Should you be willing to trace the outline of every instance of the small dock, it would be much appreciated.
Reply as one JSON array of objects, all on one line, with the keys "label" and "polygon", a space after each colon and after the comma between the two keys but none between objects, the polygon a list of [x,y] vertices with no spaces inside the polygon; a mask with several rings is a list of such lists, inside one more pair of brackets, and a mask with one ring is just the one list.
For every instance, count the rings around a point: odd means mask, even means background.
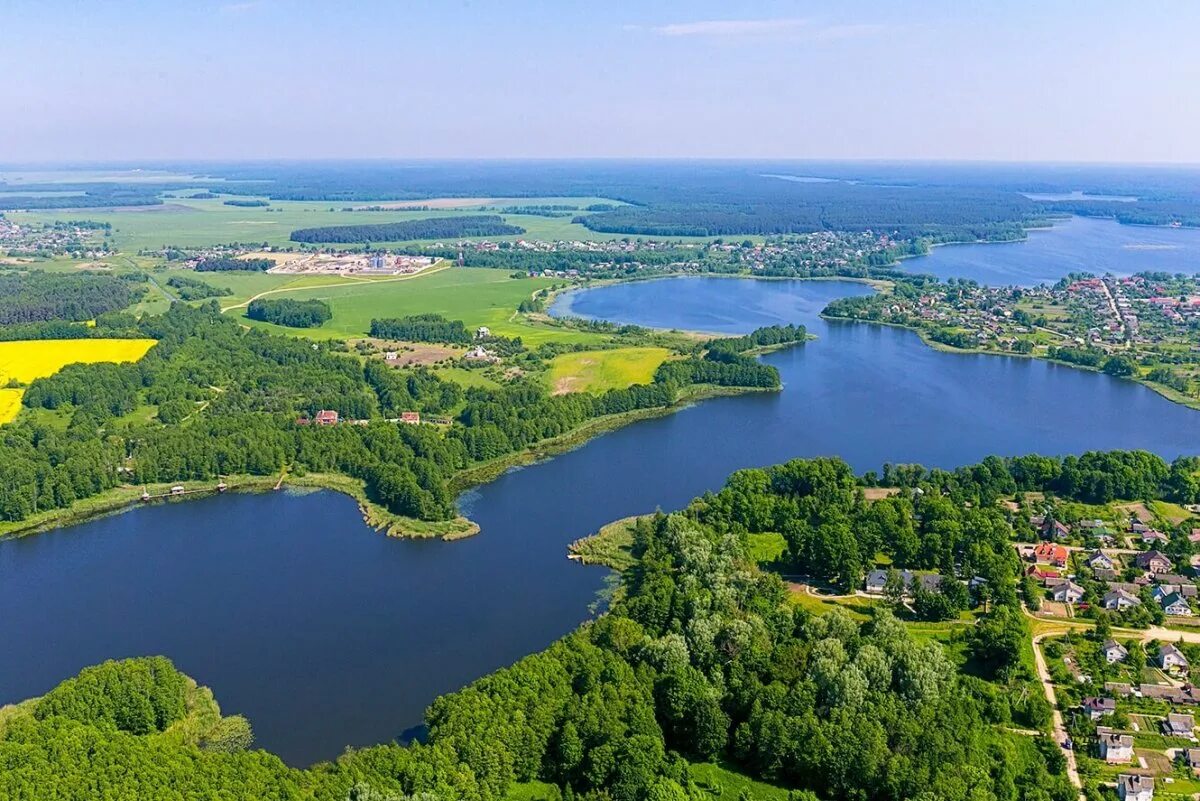
[{"label": "small dock", "polygon": [[147,503],[156,500],[183,497],[196,494],[223,493],[228,489],[228,485],[222,480],[214,486],[188,489],[181,485],[172,486],[169,490],[161,493],[150,493],[145,487],[140,497],[140,502]]}]

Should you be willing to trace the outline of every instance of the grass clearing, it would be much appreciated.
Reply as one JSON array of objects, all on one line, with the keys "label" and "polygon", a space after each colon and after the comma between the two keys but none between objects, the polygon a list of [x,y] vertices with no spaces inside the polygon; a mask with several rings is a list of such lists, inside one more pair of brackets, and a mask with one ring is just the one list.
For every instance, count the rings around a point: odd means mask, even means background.
[{"label": "grass clearing", "polygon": [[[332,277],[343,285],[329,287],[311,286],[275,296],[298,300],[319,299],[330,303],[334,318],[317,329],[290,329],[245,319],[246,325],[257,325],[279,333],[317,339],[359,338],[368,335],[372,318],[391,318],[423,313],[438,313],[451,320],[462,320],[469,329],[487,325],[494,334],[521,338],[526,346],[534,347],[549,341],[600,345],[608,340],[600,334],[528,322],[516,312],[518,305],[538,290],[554,286],[562,282],[541,278],[512,279],[507,271],[455,267],[425,274],[409,280],[347,282],[339,276]],[[241,309],[230,309],[230,314],[241,314]]]},{"label": "grass clearing", "polygon": [[784,555],[788,548],[787,542],[783,535],[775,532],[766,532],[764,533],[752,533],[748,535],[748,547],[750,556],[756,563],[763,564],[773,563]]},{"label": "grass clearing", "polygon": [[689,768],[690,778],[699,786],[705,789],[715,801],[738,801],[743,798],[749,798],[755,801],[786,801],[789,795],[788,790],[757,780],[722,765],[711,763],[694,763]]},{"label": "grass clearing", "polygon": [[[71,363],[128,362],[140,360],[157,341],[150,339],[73,339],[69,340],[27,340],[0,342],[0,386],[12,380],[26,384],[38,378],[52,375]],[[23,389],[0,389],[0,423],[10,422],[19,411]]]},{"label": "grass clearing", "polygon": [[623,388],[636,384],[650,383],[658,366],[671,355],[671,351],[657,347],[636,347],[597,351],[588,351],[562,354],[554,358],[551,364],[548,378],[553,394],[562,394],[570,392],[602,392],[610,389]]},{"label": "grass clearing", "polygon": [[[169,199],[161,206],[86,209],[86,218],[113,225],[112,239],[120,250],[131,253],[168,246],[195,247],[229,243],[252,243],[273,246],[294,246],[289,237],[295,229],[343,225],[368,225],[451,216],[494,215],[502,207],[555,204],[589,205],[596,202],[615,204],[619,202],[594,198],[486,199],[487,205],[423,209],[392,209],[385,211],[368,211],[363,208],[382,204],[359,202],[271,200],[268,207],[249,208],[223,205],[226,198],[198,199],[182,197]],[[514,241],[521,238],[553,240],[606,240],[623,238],[628,235],[596,233],[573,221],[574,215],[553,218],[521,214],[503,214],[504,220],[527,230],[525,234],[500,237],[478,237],[492,241]],[[14,220],[21,223],[62,221],[80,218],[82,211],[62,209],[10,213]],[[397,243],[377,243],[383,246]]]}]

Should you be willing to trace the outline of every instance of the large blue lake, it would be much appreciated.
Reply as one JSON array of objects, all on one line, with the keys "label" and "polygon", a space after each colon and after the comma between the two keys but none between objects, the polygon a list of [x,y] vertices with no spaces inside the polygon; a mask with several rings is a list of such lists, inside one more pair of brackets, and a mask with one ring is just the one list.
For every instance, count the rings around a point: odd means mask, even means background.
[{"label": "large blue lake", "polygon": [[[702,491],[719,487],[731,470],[804,456],[839,455],[861,472],[892,461],[953,467],[993,454],[1072,453],[1097,448],[1147,448],[1168,457],[1200,451],[1200,416],[1132,383],[1032,360],[936,352],[905,330],[820,321],[818,313],[831,298],[869,291],[853,283],[684,278],[605,287],[576,293],[564,302],[572,313],[647,325],[739,333],[769,323],[804,322],[820,339],[765,358],[784,376],[784,392],[717,399],[613,432],[548,462],[515,470],[459,499],[462,510],[482,525],[479,537],[454,543],[390,540],[365,529],[351,500],[332,493],[231,496],[143,509],[44,535],[0,544],[0,704],[39,694],[82,667],[112,657],[162,653],[214,690],[224,709],[250,717],[260,744],[298,765],[336,756],[344,746],[386,741],[417,723],[431,699],[544,646],[585,619],[606,574],[565,560],[565,545],[617,517],[680,506]],[[991,253],[1011,246],[980,246]]]},{"label": "large blue lake", "polygon": [[941,278],[965,277],[993,285],[1053,283],[1071,272],[1124,275],[1145,271],[1191,273],[1200,272],[1200,230],[1121,225],[1111,220],[1073,217],[1048,229],[1030,230],[1027,241],[991,244],[950,245],[936,248],[927,256],[905,261],[905,267],[913,271],[934,274]]}]

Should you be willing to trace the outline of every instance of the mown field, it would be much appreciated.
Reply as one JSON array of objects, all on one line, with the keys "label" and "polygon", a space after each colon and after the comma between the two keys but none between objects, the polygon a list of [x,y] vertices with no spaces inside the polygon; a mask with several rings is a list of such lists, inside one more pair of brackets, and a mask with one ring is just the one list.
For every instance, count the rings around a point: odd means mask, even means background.
[{"label": "mown field", "polygon": [[[334,318],[318,329],[292,329],[244,320],[248,324],[260,325],[280,333],[321,339],[362,337],[369,333],[371,319],[437,312],[452,320],[462,320],[468,328],[488,326],[494,334],[520,338],[529,347],[549,341],[595,343],[605,341],[601,335],[527,323],[515,313],[518,305],[536,291],[560,283],[553,279],[512,279],[506,271],[455,267],[404,280],[382,279],[347,282],[342,278],[336,286],[286,285],[296,290],[274,294],[268,297],[327,300],[332,309]],[[240,308],[234,308],[227,313],[244,314]],[[219,285],[220,279],[211,279],[207,275],[203,278]]]},{"label": "mown field", "polygon": [[657,347],[635,347],[610,350],[588,351],[562,354],[554,358],[548,375],[551,391],[555,393],[578,392],[602,392],[610,389],[627,387],[634,384],[646,384],[652,382],[655,371],[672,353],[669,349]]},{"label": "mown field", "polygon": [[[78,339],[74,340],[45,340],[0,342],[0,386],[14,380],[25,385],[37,378],[51,375],[71,363],[126,362],[140,360],[156,342],[150,339]],[[20,398],[23,393],[21,389],[5,389],[0,397],[0,423],[10,422],[20,409]]]},{"label": "mown field", "polygon": [[[314,201],[270,201],[270,206],[249,208],[223,205],[224,197],[216,199],[169,198],[160,206],[129,207],[120,209],[63,210],[7,213],[16,222],[47,222],[84,218],[113,225],[113,241],[121,251],[129,253],[171,245],[189,247],[229,243],[266,243],[273,246],[292,245],[288,236],[296,229],[322,226],[375,224],[471,214],[495,214],[498,207],[524,205],[575,205],[581,208],[593,203],[614,203],[600,198],[545,198],[497,199],[489,209],[480,207],[374,211],[341,210],[370,204]],[[545,239],[603,240],[621,238],[625,235],[596,233],[571,222],[572,216],[550,218],[533,215],[504,214],[505,221],[525,228],[527,233],[521,236],[487,237],[497,241],[523,238]]]}]

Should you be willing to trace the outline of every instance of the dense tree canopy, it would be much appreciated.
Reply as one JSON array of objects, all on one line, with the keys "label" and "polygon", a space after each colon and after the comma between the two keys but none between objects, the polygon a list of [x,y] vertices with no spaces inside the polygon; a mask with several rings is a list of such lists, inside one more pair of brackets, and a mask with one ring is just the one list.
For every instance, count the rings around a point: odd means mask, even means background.
[{"label": "dense tree canopy", "polygon": [[304,243],[360,243],[401,241],[425,239],[454,239],[468,237],[503,236],[525,233],[525,228],[508,224],[499,215],[469,215],[440,217],[379,224],[329,226],[294,230],[289,237],[292,241]]}]

